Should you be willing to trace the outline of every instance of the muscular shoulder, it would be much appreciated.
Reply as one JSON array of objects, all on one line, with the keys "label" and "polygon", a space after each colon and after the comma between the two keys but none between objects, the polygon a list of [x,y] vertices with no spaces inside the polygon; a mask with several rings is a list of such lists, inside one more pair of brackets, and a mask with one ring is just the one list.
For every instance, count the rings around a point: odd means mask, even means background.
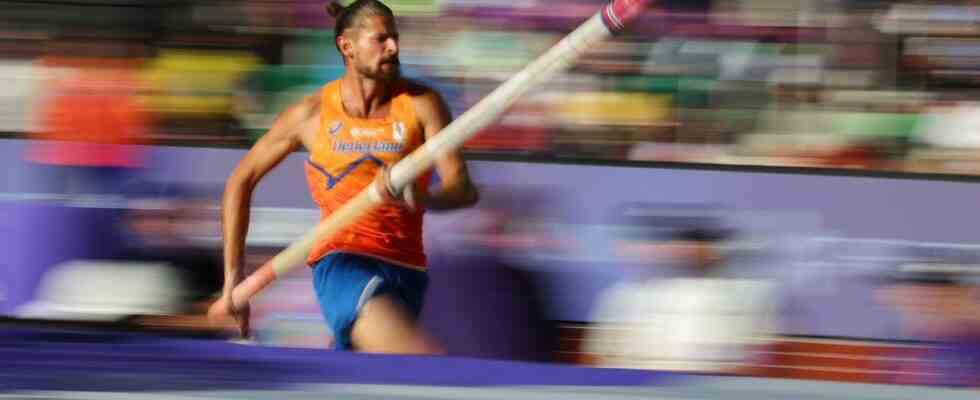
[{"label": "muscular shoulder", "polygon": [[412,99],[416,114],[423,125],[430,124],[438,124],[443,125],[447,124],[450,118],[448,108],[440,94],[434,90],[418,82],[407,80],[406,86],[406,90]]},{"label": "muscular shoulder", "polygon": [[300,142],[309,150],[313,142],[319,122],[319,117],[321,110],[321,97],[316,93],[307,96],[298,101],[287,108],[279,115],[278,122],[286,128],[287,134]]},{"label": "muscular shoulder", "polygon": [[287,116],[292,119],[301,120],[306,120],[319,114],[322,100],[318,93],[313,93],[305,97],[292,105],[284,111],[284,116]]}]

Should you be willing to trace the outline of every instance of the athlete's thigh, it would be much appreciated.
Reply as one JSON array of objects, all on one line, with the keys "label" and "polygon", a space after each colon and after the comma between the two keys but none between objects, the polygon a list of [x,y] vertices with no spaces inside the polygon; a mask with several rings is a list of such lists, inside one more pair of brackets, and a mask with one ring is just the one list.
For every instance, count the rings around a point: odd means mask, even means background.
[{"label": "athlete's thigh", "polygon": [[355,348],[359,351],[375,353],[417,354],[430,354],[442,352],[437,345],[420,330],[413,314],[396,296],[389,294],[382,294],[371,298],[362,308],[353,326],[351,337]]}]

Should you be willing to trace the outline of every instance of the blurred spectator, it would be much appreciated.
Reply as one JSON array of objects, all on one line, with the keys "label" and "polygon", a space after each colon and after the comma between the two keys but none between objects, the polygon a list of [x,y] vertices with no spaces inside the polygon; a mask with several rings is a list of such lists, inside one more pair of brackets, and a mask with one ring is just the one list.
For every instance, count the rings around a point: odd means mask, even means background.
[{"label": "blurred spectator", "polygon": [[904,330],[913,337],[935,345],[927,347],[913,347],[903,350],[892,360],[908,360],[916,357],[924,361],[902,363],[897,369],[913,373],[895,374],[892,378],[895,383],[969,387],[980,387],[980,310],[980,291],[976,279],[979,272],[974,265],[905,264],[891,277],[880,291],[880,297],[899,312]]},{"label": "blurred spectator", "polygon": [[197,143],[212,144],[245,143],[246,131],[240,128],[241,123],[234,114],[234,96],[250,73],[260,69],[262,61],[251,49],[218,49],[188,40],[192,43],[177,43],[158,50],[156,57],[148,61],[141,77],[145,80],[148,88],[147,105],[156,114],[158,121],[158,131],[155,136],[179,143]]},{"label": "blurred spectator", "polygon": [[622,218],[633,227],[614,244],[618,253],[635,264],[633,279],[608,289],[601,297],[591,319],[599,325],[592,330],[585,347],[601,366],[712,373],[737,373],[752,360],[752,346],[761,343],[769,332],[773,297],[766,282],[725,276],[726,257],[722,244],[731,234],[715,217],[703,216],[702,210],[670,208],[639,204],[623,207]]},{"label": "blurred spectator", "polygon": [[136,97],[140,84],[136,73],[142,62],[145,48],[138,44],[108,42],[82,39],[59,39],[50,43],[50,53],[41,62],[50,77],[44,97],[39,106],[39,129],[32,137],[39,140],[28,147],[26,159],[40,167],[32,182],[36,191],[43,193],[72,195],[91,194],[118,194],[129,171],[142,165],[141,150],[133,145],[145,143],[151,120]]},{"label": "blurred spectator", "polygon": [[154,195],[146,193],[137,196],[130,204],[126,227],[129,241],[119,255],[124,260],[150,262],[164,262],[179,270],[188,284],[187,305],[207,300],[221,289],[223,278],[223,266],[218,250],[201,245],[195,238],[218,235],[218,203],[216,194],[210,195],[201,189],[185,188],[169,188],[167,192]]},{"label": "blurred spectator", "polygon": [[5,89],[0,94],[0,132],[7,134],[17,134],[33,130],[35,125],[35,107],[41,88],[37,63],[29,59],[5,59],[0,55],[0,86]]},{"label": "blurred spectator", "polygon": [[[49,268],[37,266],[41,276],[36,295],[16,310],[19,317],[73,321],[94,320],[124,322],[143,328],[185,332],[211,331],[215,328],[208,323],[205,314],[214,294],[220,291],[223,280],[222,265],[218,250],[209,248],[195,238],[217,235],[217,198],[197,189],[183,188],[160,190],[154,184],[143,187],[126,189],[139,193],[129,205],[123,235],[108,237],[115,230],[86,222],[98,220],[102,225],[107,222],[105,210],[94,215],[88,208],[69,208],[65,210],[81,221],[70,220],[74,233],[97,233],[96,237],[75,244],[90,250],[86,253],[67,253],[62,249],[53,252],[60,259]],[[104,250],[97,253],[89,248]],[[97,242],[108,240],[111,244]]]},{"label": "blurred spectator", "polygon": [[957,149],[966,150],[980,148],[980,103],[973,101],[946,101],[944,102],[936,102],[925,115],[921,133],[919,137],[919,142],[932,147],[942,149]]}]

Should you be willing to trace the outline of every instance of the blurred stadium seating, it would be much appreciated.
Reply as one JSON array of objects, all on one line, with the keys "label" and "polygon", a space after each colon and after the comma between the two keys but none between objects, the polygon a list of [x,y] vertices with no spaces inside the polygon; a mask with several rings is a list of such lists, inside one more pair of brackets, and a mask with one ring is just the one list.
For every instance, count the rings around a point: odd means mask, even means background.
[{"label": "blurred stadium seating", "polygon": [[[468,152],[566,160],[659,161],[969,174],[980,171],[968,122],[976,96],[975,49],[980,33],[973,27],[977,6],[955,2],[706,0],[702,1],[662,1],[633,28],[610,44],[593,50],[573,70],[538,89],[468,144]],[[311,0],[258,0],[182,1],[90,0],[35,3],[1,1],[0,79],[7,90],[0,97],[0,133],[17,138],[36,130],[34,104],[52,93],[51,78],[60,72],[37,60],[50,55],[132,60],[142,72],[136,85],[141,103],[155,118],[151,138],[158,144],[248,147],[287,104],[343,72],[333,46],[330,20],[322,11],[323,2]],[[390,4],[400,16],[404,73],[441,91],[457,116],[596,10],[602,0],[563,1],[559,8],[545,1],[441,0],[390,0]]]}]

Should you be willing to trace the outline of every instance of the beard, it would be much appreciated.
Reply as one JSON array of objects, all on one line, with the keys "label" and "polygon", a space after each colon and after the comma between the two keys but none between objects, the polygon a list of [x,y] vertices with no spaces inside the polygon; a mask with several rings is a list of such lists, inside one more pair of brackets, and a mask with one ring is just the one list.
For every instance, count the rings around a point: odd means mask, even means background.
[{"label": "beard", "polygon": [[[400,77],[400,62],[396,59],[391,64],[381,64],[377,66],[372,66],[360,65],[357,69],[361,75],[371,79],[383,82],[392,82]],[[391,66],[386,69],[387,65]]]}]

